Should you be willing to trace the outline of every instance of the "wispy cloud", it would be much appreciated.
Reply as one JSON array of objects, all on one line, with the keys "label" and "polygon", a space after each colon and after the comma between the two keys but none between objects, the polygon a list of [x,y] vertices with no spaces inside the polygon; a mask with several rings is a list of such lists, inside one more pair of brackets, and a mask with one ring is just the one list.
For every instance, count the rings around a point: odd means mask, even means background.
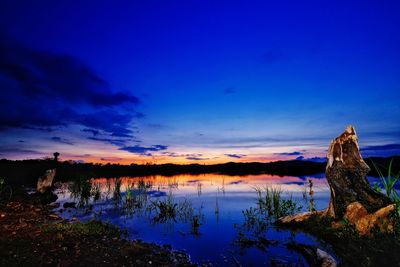
[{"label": "wispy cloud", "polygon": [[127,140],[123,139],[104,138],[92,137],[88,137],[87,139],[95,141],[98,141],[111,144],[119,147],[124,146],[126,144]]},{"label": "wispy cloud", "polygon": [[244,154],[225,154],[225,156],[233,158],[242,158],[248,156]]},{"label": "wispy cloud", "polygon": [[119,150],[121,150],[129,152],[134,154],[138,154],[142,155],[151,156],[151,152],[161,151],[164,150],[168,149],[168,146],[164,145],[153,145],[149,147],[147,147],[135,145],[136,146],[127,146],[119,148]]},{"label": "wispy cloud", "polygon": [[396,150],[400,150],[400,144],[387,144],[385,145],[377,145],[362,147],[361,150],[364,151],[381,151]]},{"label": "wispy cloud", "polygon": [[303,154],[303,153],[299,151],[296,151],[292,152],[286,152],[278,153],[274,153],[274,155],[285,156],[299,156]]},{"label": "wispy cloud", "polygon": [[92,129],[87,128],[83,129],[80,131],[90,133],[94,136],[96,136],[100,134],[100,131],[95,129]]},{"label": "wispy cloud", "polygon": [[192,160],[197,161],[208,160],[211,158],[205,158],[193,156],[186,157],[187,160]]},{"label": "wispy cloud", "polygon": [[67,139],[66,138],[62,138],[57,136],[53,136],[52,138],[51,136],[51,140],[58,143],[70,145],[73,145],[73,143]]}]

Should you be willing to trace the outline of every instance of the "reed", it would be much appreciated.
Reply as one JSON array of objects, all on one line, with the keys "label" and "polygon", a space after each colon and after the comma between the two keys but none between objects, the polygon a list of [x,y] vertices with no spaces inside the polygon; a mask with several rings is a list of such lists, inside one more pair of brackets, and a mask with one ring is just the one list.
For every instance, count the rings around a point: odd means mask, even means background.
[{"label": "reed", "polygon": [[[378,174],[385,191],[386,195],[391,199],[392,199],[396,206],[396,209],[398,217],[400,218],[400,198],[399,194],[396,190],[395,188],[400,179],[400,171],[396,174],[392,167],[393,165],[393,159],[391,159],[391,160],[388,167],[389,168],[381,167],[386,170],[386,176],[384,173],[381,169],[376,163],[372,161],[373,164]],[[378,191],[381,191],[379,185],[375,184],[374,185],[374,189]]]}]

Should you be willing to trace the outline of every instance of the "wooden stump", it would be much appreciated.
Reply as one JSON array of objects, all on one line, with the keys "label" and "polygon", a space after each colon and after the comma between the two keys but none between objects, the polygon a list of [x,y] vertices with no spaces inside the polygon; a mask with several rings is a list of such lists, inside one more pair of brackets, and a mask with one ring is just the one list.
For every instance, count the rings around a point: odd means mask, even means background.
[{"label": "wooden stump", "polygon": [[372,189],[367,179],[367,173],[371,170],[364,161],[361,156],[358,144],[358,139],[355,130],[352,126],[348,126],[342,134],[331,142],[327,155],[328,159],[328,163],[326,169],[326,177],[330,187],[331,197],[329,206],[327,213],[336,218],[342,218],[346,211],[347,206],[354,202],[358,202],[364,206],[368,212],[374,212],[390,204],[391,200],[387,196]]}]

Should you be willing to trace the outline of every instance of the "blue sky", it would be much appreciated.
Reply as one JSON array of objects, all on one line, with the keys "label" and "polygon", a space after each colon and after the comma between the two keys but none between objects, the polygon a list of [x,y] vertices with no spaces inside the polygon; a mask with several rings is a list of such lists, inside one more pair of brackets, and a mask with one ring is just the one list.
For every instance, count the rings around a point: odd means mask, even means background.
[{"label": "blue sky", "polygon": [[400,153],[400,108],[398,104],[400,95],[399,4],[395,1],[340,1],[333,3],[312,1],[183,1],[3,1],[0,5],[1,60],[0,73],[0,119],[1,157],[18,159],[44,157],[57,150],[64,159],[104,162],[194,162],[207,163],[231,161],[267,161],[280,159],[323,157],[330,140],[342,132],[348,123],[356,126],[364,156],[388,156]]}]

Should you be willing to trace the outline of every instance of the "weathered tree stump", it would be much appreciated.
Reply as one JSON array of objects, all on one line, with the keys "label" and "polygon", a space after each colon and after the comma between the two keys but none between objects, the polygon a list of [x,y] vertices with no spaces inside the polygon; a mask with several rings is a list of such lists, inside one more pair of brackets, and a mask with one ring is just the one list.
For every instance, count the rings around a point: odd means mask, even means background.
[{"label": "weathered tree stump", "polygon": [[354,202],[358,202],[364,206],[368,212],[374,212],[390,204],[391,200],[387,196],[372,189],[367,179],[367,173],[371,170],[364,161],[361,156],[358,144],[358,139],[355,130],[352,126],[348,126],[342,134],[331,142],[327,155],[328,161],[326,169],[326,178],[330,187],[331,194],[329,207],[327,213],[336,218],[342,218],[344,215],[349,204]]},{"label": "weathered tree stump", "polygon": [[277,224],[292,226],[303,226],[314,216],[330,216],[334,218],[333,227],[341,227],[340,220],[344,218],[354,225],[360,234],[368,234],[370,230],[377,227],[383,231],[391,231],[393,227],[390,214],[395,210],[395,206],[387,196],[372,189],[367,179],[367,173],[371,170],[361,157],[358,143],[358,139],[355,130],[352,126],[348,126],[344,132],[332,141],[329,147],[327,156],[328,160],[326,171],[326,176],[330,189],[330,200],[329,207],[325,210],[308,212],[279,218]]}]

